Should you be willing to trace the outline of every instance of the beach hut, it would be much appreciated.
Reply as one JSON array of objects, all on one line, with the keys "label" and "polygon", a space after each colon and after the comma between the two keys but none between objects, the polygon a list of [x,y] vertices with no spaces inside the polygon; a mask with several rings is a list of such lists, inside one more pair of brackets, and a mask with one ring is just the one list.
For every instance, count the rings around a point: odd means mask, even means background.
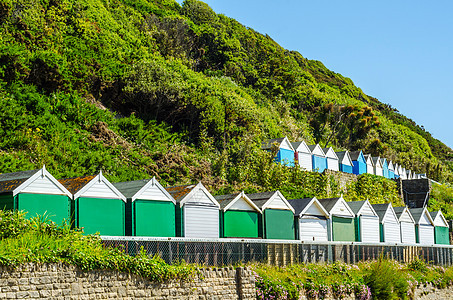
[{"label": "beach hut", "polygon": [[291,167],[293,167],[294,163],[295,151],[287,137],[282,138],[272,139],[267,140],[263,143],[262,148],[264,150],[273,152],[276,151],[275,162]]},{"label": "beach hut", "polygon": [[217,201],[201,183],[194,185],[184,185],[180,186],[166,187],[166,191],[176,200],[176,236],[180,237],[201,238],[219,238],[220,234],[219,229],[219,213],[220,205]]},{"label": "beach hut", "polygon": [[379,156],[377,157],[372,157],[373,162],[374,166],[374,174],[378,176],[383,176],[383,168],[380,157]]},{"label": "beach hut", "polygon": [[392,161],[389,161],[388,164],[388,178],[393,179],[395,178],[395,169],[393,164]]},{"label": "beach hut", "polygon": [[27,212],[26,218],[31,218],[39,215],[60,224],[65,220],[70,222],[71,193],[63,186],[46,170],[45,165],[40,169],[0,174],[0,209],[18,210]]},{"label": "beach hut", "polygon": [[126,208],[126,235],[133,236],[174,237],[176,233],[175,220],[175,206],[176,202],[173,198],[157,180],[154,176],[152,179],[148,179],[124,182],[113,183],[114,187],[118,189],[127,199]]},{"label": "beach hut", "polygon": [[400,178],[404,180],[407,179],[407,175],[406,170],[404,167],[400,166]]},{"label": "beach hut", "polygon": [[408,169],[406,171],[406,179],[410,180],[414,179],[412,177],[412,171]]},{"label": "beach hut", "polygon": [[435,242],[434,226],[434,222],[431,216],[426,207],[422,208],[415,208],[409,209],[415,221],[416,227],[415,225],[416,233],[416,242],[422,245],[433,245]]},{"label": "beach hut", "polygon": [[374,164],[372,158],[372,157],[369,153],[368,155],[364,155],[366,161],[367,169],[367,173],[370,174],[374,174]]},{"label": "beach hut", "polygon": [[328,221],[329,215],[328,213],[317,199],[318,198],[314,197],[310,198],[287,200],[295,210],[296,238],[303,241],[328,241]]},{"label": "beach hut", "polygon": [[350,152],[350,156],[352,160],[353,164],[353,173],[357,175],[367,173],[367,166],[365,158],[361,150],[357,151]]},{"label": "beach hut", "polygon": [[308,146],[304,141],[300,141],[302,142],[292,142],[291,144],[295,151],[295,161],[297,161],[300,167],[308,171],[312,171],[312,155],[311,151]]},{"label": "beach hut", "polygon": [[356,241],[360,242],[369,243],[380,243],[380,234],[379,217],[368,200],[363,201],[357,201],[347,202],[349,206],[354,213],[355,217]]},{"label": "beach hut", "polygon": [[332,147],[328,147],[330,148],[323,148],[323,151],[325,154],[327,162],[327,169],[337,171],[339,171],[339,159]]},{"label": "beach hut", "polygon": [[327,159],[325,154],[319,144],[315,144],[317,145],[310,145],[308,146],[312,154],[312,169],[315,171],[322,173],[327,167]]},{"label": "beach hut", "polygon": [[394,166],[394,178],[396,179],[400,178],[400,166],[397,162]]},{"label": "beach hut", "polygon": [[329,240],[334,241],[355,241],[355,226],[354,221],[355,215],[354,213],[343,198],[344,197],[335,198],[321,199],[319,200],[322,205],[329,214],[329,226],[328,230],[329,236]]},{"label": "beach hut", "polygon": [[400,226],[399,222],[391,203],[385,204],[377,204],[371,205],[379,216],[380,224],[380,238],[381,242],[390,243],[401,243],[401,239]]},{"label": "beach hut", "polygon": [[348,151],[342,151],[340,152],[336,152],[336,154],[339,159],[339,170],[345,173],[349,173],[352,174],[353,172],[353,163],[351,159],[350,155]]},{"label": "beach hut", "polygon": [[260,237],[268,239],[282,239],[293,240],[295,239],[294,216],[294,209],[279,191],[268,192],[248,194],[247,195],[258,207],[262,212],[262,218],[260,224]]},{"label": "beach hut", "polygon": [[449,239],[449,226],[447,221],[440,210],[436,211],[438,212],[430,212],[430,214],[433,220],[434,224],[435,245],[436,244],[443,244],[448,245],[450,244]]},{"label": "beach hut", "polygon": [[259,238],[259,220],[261,217],[261,211],[247,196],[243,191],[239,193],[215,196],[215,198],[220,205],[220,237],[225,238]]},{"label": "beach hut", "polygon": [[94,175],[62,179],[58,181],[71,192],[74,201],[73,204],[74,225],[79,228],[84,228],[84,233],[91,234],[98,232],[102,235],[117,236],[125,236],[125,213],[126,197],[120,192],[103,176],[102,171],[98,175]]},{"label": "beach hut", "polygon": [[389,174],[388,163],[386,159],[387,158],[382,158],[380,159],[381,161],[383,172],[383,177],[388,178],[389,178]]},{"label": "beach hut", "polygon": [[401,242],[407,244],[415,244],[416,242],[415,221],[410,212],[408,208],[409,207],[395,207],[394,210],[398,218],[399,223],[400,221],[400,226]]}]

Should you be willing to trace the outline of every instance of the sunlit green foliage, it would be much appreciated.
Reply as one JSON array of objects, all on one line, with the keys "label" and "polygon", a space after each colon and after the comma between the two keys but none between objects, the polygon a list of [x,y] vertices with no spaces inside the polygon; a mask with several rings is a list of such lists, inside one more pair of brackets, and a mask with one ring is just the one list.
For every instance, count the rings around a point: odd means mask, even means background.
[{"label": "sunlit green foliage", "polygon": [[[0,0],[0,171],[5,172],[41,167],[43,163],[58,177],[92,174],[102,168],[112,181],[129,180],[155,176],[165,184],[187,183],[202,180],[216,193],[244,189],[250,191],[280,189],[289,197],[337,195],[340,191],[330,177],[277,167],[266,152],[259,150],[263,139],[287,136],[293,141],[304,139],[310,143],[316,142],[339,149],[363,149],[368,153],[385,157],[439,181],[451,180],[452,164],[447,162],[453,155],[450,149],[392,108],[367,95],[348,78],[327,69],[321,62],[306,59],[298,52],[285,50],[269,37],[244,26],[233,19],[217,14],[206,4],[196,0],[185,0],[182,5],[172,0],[109,1],[105,0],[58,1]],[[363,197],[359,184],[349,190],[351,200]],[[386,196],[377,196],[376,201],[395,201]]]}]

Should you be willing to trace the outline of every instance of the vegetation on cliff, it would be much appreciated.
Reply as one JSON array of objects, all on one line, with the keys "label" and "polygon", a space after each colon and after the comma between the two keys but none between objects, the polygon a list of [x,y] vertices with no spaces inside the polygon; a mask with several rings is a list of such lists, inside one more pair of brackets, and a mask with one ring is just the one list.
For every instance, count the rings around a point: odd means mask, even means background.
[{"label": "vegetation on cliff", "polygon": [[[205,3],[195,0],[187,0],[181,5],[172,0],[146,1],[66,0],[38,1],[22,0],[18,1],[0,0],[0,163],[0,171],[5,172],[35,168],[45,164],[57,178],[92,174],[102,168],[111,181],[123,181],[155,176],[164,184],[182,184],[201,180],[216,193],[244,190],[259,191],[279,188],[290,196],[325,195],[329,192],[322,188],[331,179],[273,165],[271,155],[259,149],[263,140],[287,135],[293,141],[303,139],[336,149],[363,150],[374,155],[381,155],[408,168],[442,182],[452,180],[453,151],[393,108],[367,95],[349,79],[326,68],[321,62],[306,59],[298,52],[285,50],[269,37],[244,26],[227,16],[217,14]],[[333,187],[328,196],[338,195],[341,191]]]}]

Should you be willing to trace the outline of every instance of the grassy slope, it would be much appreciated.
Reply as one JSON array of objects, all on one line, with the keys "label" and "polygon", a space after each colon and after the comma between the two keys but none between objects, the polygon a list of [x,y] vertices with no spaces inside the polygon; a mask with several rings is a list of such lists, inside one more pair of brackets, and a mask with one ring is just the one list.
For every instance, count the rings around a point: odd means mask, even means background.
[{"label": "grassy slope", "polygon": [[[156,176],[166,184],[184,183],[202,180],[220,193],[239,189],[258,190],[284,188],[288,196],[321,195],[327,179],[292,172],[272,165],[270,156],[260,151],[259,146],[264,138],[287,135],[294,140],[303,138],[310,142],[315,141],[313,118],[325,104],[371,106],[379,121],[367,134],[359,137],[350,129],[334,135],[329,144],[336,149],[361,148],[380,154],[439,180],[450,180],[451,171],[445,162],[452,159],[452,151],[392,108],[365,94],[348,79],[325,68],[321,62],[308,60],[298,53],[285,50],[268,37],[254,31],[223,15],[216,15],[208,6],[196,1],[186,1],[182,7],[173,0],[147,1],[20,1],[0,0],[0,137],[0,169],[4,172],[34,168],[45,163],[57,177],[92,174],[102,167],[112,181],[127,180]],[[334,127],[333,122],[327,122],[319,136],[322,143],[326,142]],[[344,137],[348,137],[355,143],[346,143]]]}]

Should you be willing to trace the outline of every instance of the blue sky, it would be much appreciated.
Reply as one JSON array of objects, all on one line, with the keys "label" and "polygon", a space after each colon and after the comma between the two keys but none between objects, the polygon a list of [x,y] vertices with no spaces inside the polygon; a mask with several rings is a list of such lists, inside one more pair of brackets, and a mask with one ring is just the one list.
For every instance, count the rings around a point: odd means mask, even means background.
[{"label": "blue sky", "polygon": [[291,0],[270,1],[266,0],[205,0],[216,12],[231,17],[263,34],[267,34],[286,49],[299,51],[306,58],[320,60],[330,69],[352,79],[365,93],[393,106],[449,146],[453,148],[453,1],[407,1],[403,0],[359,1],[329,1],[321,0],[313,1]]}]

